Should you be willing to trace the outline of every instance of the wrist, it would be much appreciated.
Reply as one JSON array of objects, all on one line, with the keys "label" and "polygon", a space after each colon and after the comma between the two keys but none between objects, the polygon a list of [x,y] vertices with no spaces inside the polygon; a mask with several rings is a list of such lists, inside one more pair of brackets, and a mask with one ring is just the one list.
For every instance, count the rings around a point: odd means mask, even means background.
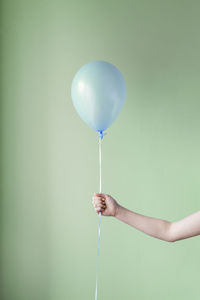
[{"label": "wrist", "polygon": [[120,212],[122,208],[122,206],[118,204],[117,204],[114,216],[116,218],[118,218],[120,214]]}]

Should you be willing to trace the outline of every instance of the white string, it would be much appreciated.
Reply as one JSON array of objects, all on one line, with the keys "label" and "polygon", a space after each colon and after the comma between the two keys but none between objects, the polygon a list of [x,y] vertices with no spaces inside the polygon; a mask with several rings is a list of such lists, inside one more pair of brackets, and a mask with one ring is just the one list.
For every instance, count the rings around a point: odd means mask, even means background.
[{"label": "white string", "polygon": [[99,136],[99,193],[103,192],[102,191],[102,175],[101,177],[102,173],[101,175],[102,171],[102,164],[101,149],[101,142],[102,140]]},{"label": "white string", "polygon": [[[100,244],[101,226],[101,210],[99,213],[98,236],[98,240],[97,255],[96,272],[96,285],[95,296],[95,300],[97,300],[98,296],[98,278],[99,268],[100,250]],[[99,135],[99,193],[103,192],[102,191],[102,165],[101,148],[101,138]]]}]

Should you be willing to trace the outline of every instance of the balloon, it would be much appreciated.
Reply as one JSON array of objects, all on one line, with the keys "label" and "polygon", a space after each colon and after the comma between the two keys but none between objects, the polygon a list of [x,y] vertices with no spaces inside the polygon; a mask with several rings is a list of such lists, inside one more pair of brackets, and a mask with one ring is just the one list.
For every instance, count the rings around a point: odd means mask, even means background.
[{"label": "balloon", "polygon": [[73,104],[77,112],[82,119],[92,128],[100,133],[101,133],[109,127],[117,117],[122,109],[125,101],[126,91],[125,82],[123,77],[121,73],[113,64],[103,61],[92,61],[81,67],[76,74],[72,82],[72,87],[71,92]]}]

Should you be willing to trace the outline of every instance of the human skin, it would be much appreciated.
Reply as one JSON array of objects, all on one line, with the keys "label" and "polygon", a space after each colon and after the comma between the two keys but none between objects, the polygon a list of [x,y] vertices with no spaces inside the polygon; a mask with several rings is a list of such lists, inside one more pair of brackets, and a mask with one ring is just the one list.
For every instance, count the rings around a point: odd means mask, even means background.
[{"label": "human skin", "polygon": [[147,216],[137,213],[126,208],[117,203],[117,201],[110,195],[102,193],[94,193],[92,200],[93,205],[97,214],[101,211],[102,216],[111,216],[133,227],[138,230],[143,232],[148,235],[153,237],[159,239],[169,242],[173,242],[200,235],[200,210],[180,220],[174,222],[170,222],[166,220],[161,219]]}]

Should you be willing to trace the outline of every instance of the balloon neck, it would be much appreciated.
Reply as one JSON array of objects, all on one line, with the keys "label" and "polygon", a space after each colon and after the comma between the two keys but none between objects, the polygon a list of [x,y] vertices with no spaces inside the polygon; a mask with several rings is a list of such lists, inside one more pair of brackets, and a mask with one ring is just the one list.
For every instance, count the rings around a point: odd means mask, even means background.
[{"label": "balloon neck", "polygon": [[108,133],[103,133],[103,131],[102,130],[98,130],[100,140],[101,139],[103,139],[103,136],[107,134]]}]

